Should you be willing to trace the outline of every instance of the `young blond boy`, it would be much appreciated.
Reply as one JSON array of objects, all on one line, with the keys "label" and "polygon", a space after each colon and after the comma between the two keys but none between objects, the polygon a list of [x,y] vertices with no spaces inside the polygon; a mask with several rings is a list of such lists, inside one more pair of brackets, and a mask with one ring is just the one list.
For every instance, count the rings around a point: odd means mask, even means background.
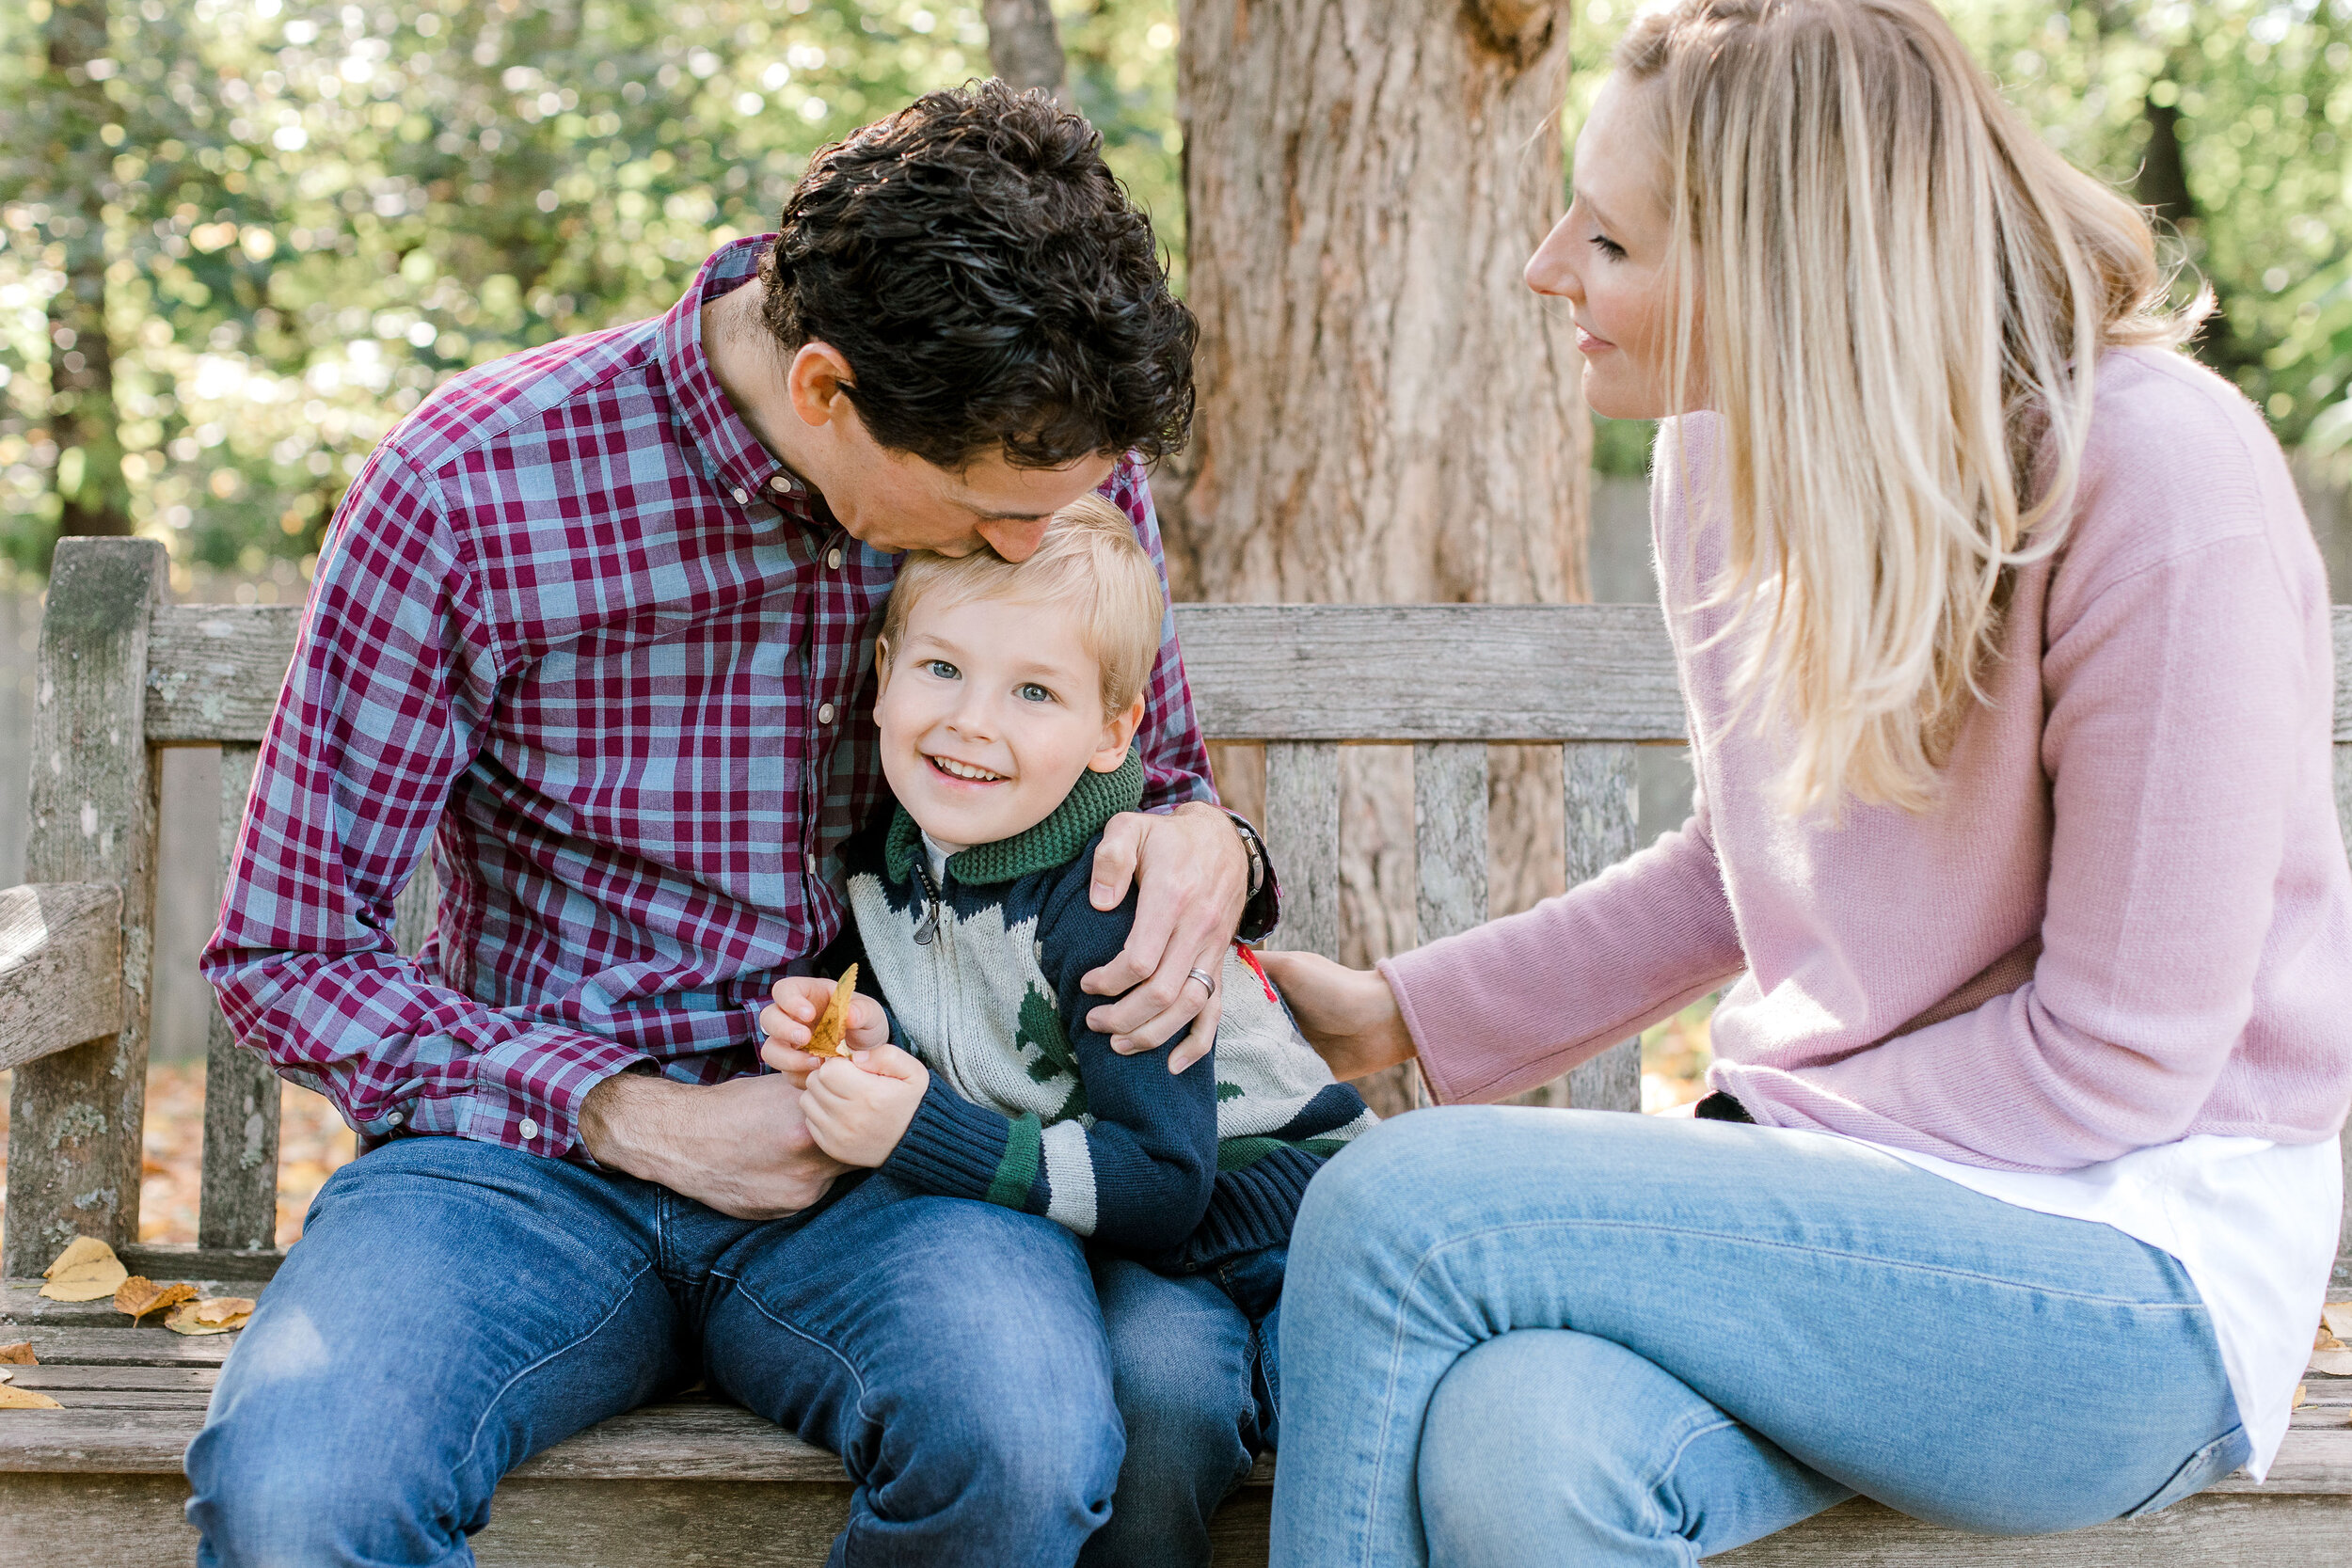
[{"label": "young blond boy", "polygon": [[[799,1050],[832,987],[818,978],[783,981],[762,1018],[768,1062],[803,1081],[807,1123],[826,1153],[921,1194],[997,1203],[1060,1226],[1087,1245],[1127,1441],[1109,1523],[1089,1540],[1080,1562],[1203,1564],[1208,1513],[1273,1434],[1279,1388],[1272,1329],[1290,1225],[1313,1170],[1375,1118],[1303,1039],[1251,955],[1237,947],[1209,983],[1225,989],[1224,1013],[1211,1057],[1171,1076],[1159,1053],[1121,1056],[1089,1027],[1080,978],[1122,949],[1136,907],[1097,911],[1089,897],[1093,847],[1105,822],[1142,799],[1142,762],[1130,749],[1165,614],[1156,575],[1124,515],[1092,495],[1061,511],[1027,562],[914,555],[901,566],[877,649],[882,763],[898,805],[845,851],[858,944],[881,995],[853,998],[846,1060],[821,1061]],[[1190,1296],[1183,1320],[1228,1349],[1229,1387],[1251,1391],[1244,1430],[1213,1391],[1154,1386],[1152,1345],[1120,1342],[1127,1308],[1167,1291]]]}]

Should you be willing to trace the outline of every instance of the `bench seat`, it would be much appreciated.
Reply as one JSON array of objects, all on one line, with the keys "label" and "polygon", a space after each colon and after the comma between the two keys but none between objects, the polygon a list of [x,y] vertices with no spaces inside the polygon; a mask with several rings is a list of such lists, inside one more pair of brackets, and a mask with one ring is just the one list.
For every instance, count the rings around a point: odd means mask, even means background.
[{"label": "bench seat", "polygon": [[[572,1568],[670,1568],[670,1564],[820,1564],[848,1510],[850,1489],[836,1458],[716,1396],[698,1391],[605,1421],[523,1463],[501,1482],[492,1520],[474,1544],[484,1565],[563,1562]],[[126,1327],[108,1303],[57,1304],[38,1298],[38,1279],[0,1284],[0,1338],[29,1338],[40,1365],[14,1368],[13,1386],[49,1393],[65,1409],[0,1413],[0,1568],[71,1560],[172,1560],[194,1543],[181,1512],[187,1495],[180,1465],[235,1335],[184,1338],[159,1327]],[[2315,1377],[2268,1484],[2257,1489],[2240,1476],[2150,1519],[2040,1540],[1998,1540],[1943,1531],[1860,1501],[1716,1560],[1731,1568],[1924,1567],[2210,1568],[2352,1560],[2352,1380]],[[1263,1460],[1215,1522],[1219,1564],[1263,1563],[1274,1465]],[[252,1293],[262,1281],[204,1281],[205,1294]]]}]

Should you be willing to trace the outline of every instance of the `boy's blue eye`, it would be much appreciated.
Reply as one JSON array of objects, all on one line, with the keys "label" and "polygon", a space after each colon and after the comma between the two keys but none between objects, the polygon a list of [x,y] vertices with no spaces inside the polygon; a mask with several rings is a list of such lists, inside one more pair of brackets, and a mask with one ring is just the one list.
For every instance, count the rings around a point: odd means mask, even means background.
[{"label": "boy's blue eye", "polygon": [[1016,689],[1017,694],[1025,701],[1041,703],[1055,701],[1054,695],[1051,690],[1037,683],[1032,682],[1024,684]]},{"label": "boy's blue eye", "polygon": [[938,678],[950,680],[959,678],[961,673],[956,666],[946,660],[935,658],[924,661],[924,668],[927,673]]}]

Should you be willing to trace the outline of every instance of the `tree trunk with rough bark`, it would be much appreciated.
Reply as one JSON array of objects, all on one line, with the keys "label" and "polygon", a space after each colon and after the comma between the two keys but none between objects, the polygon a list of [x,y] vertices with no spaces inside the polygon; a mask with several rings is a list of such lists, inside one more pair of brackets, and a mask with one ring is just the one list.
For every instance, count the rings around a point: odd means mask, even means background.
[{"label": "tree trunk with rough bark", "polygon": [[[1156,481],[1178,597],[1216,601],[1550,602],[1584,599],[1589,428],[1566,310],[1525,289],[1520,270],[1565,204],[1559,109],[1568,56],[1569,6],[1542,0],[1184,0],[1179,73],[1188,200],[1188,301],[1200,320],[1200,407],[1191,446]],[[1349,748],[1343,756],[1342,958],[1359,965],[1414,942],[1412,757],[1406,748]],[[1500,914],[1562,887],[1562,772],[1557,748],[1495,748],[1490,792],[1491,902]],[[1239,748],[1219,748],[1220,783],[1246,810],[1262,797],[1262,766]],[[1411,1103],[1406,1080],[1371,1085],[1382,1110]]]},{"label": "tree trunk with rough bark", "polygon": [[60,451],[54,479],[60,502],[59,532],[68,535],[127,535],[131,530],[113,386],[111,343],[107,333],[104,189],[112,182],[111,151],[101,136],[102,128],[123,118],[108,101],[103,82],[116,69],[109,56],[106,0],[56,0],[44,28],[52,125],[49,232],[64,250],[65,285],[49,302],[52,437]]},{"label": "tree trunk with rough bark", "polygon": [[983,10],[989,33],[989,55],[992,73],[1017,88],[1042,87],[1067,103],[1065,58],[1050,0],[984,0]]}]

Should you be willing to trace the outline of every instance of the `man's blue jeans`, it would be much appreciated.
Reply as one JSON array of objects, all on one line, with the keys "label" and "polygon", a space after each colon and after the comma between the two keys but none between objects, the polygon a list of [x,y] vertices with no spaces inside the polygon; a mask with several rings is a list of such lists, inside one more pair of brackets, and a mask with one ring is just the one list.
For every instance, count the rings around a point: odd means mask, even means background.
[{"label": "man's blue jeans", "polygon": [[1678,1568],[1770,1533],[1859,1492],[1928,1521],[1994,1535],[2055,1532],[2164,1507],[2237,1468],[2249,1452],[2202,1300],[2175,1259],[2105,1226],[2015,1209],[1842,1139],[1730,1124],[1515,1107],[1422,1112],[1382,1125],[1338,1155],[1311,1186],[1293,1239],[1281,1314],[1282,1448],[1273,1518],[1275,1566]]},{"label": "man's blue jeans", "polygon": [[1119,1524],[1089,1561],[1173,1562],[1225,1489],[1248,1465],[1256,1420],[1239,1313],[1196,1298],[1208,1282],[1139,1280],[1106,1263],[1113,1298],[1100,1306],[1084,1248],[1059,1225],[993,1205],[917,1195],[879,1175],[837,1185],[829,1203],[783,1222],[739,1222],[638,1180],[483,1144],[436,1136],[397,1141],[342,1168],[322,1191],[289,1259],[232,1352],[186,1465],[203,1565],[466,1564],[502,1473],[584,1426],[702,1380],[841,1457],[857,1488],[834,1564],[1070,1564],[1108,1516],[1130,1426],[1163,1458],[1119,1496]]}]

